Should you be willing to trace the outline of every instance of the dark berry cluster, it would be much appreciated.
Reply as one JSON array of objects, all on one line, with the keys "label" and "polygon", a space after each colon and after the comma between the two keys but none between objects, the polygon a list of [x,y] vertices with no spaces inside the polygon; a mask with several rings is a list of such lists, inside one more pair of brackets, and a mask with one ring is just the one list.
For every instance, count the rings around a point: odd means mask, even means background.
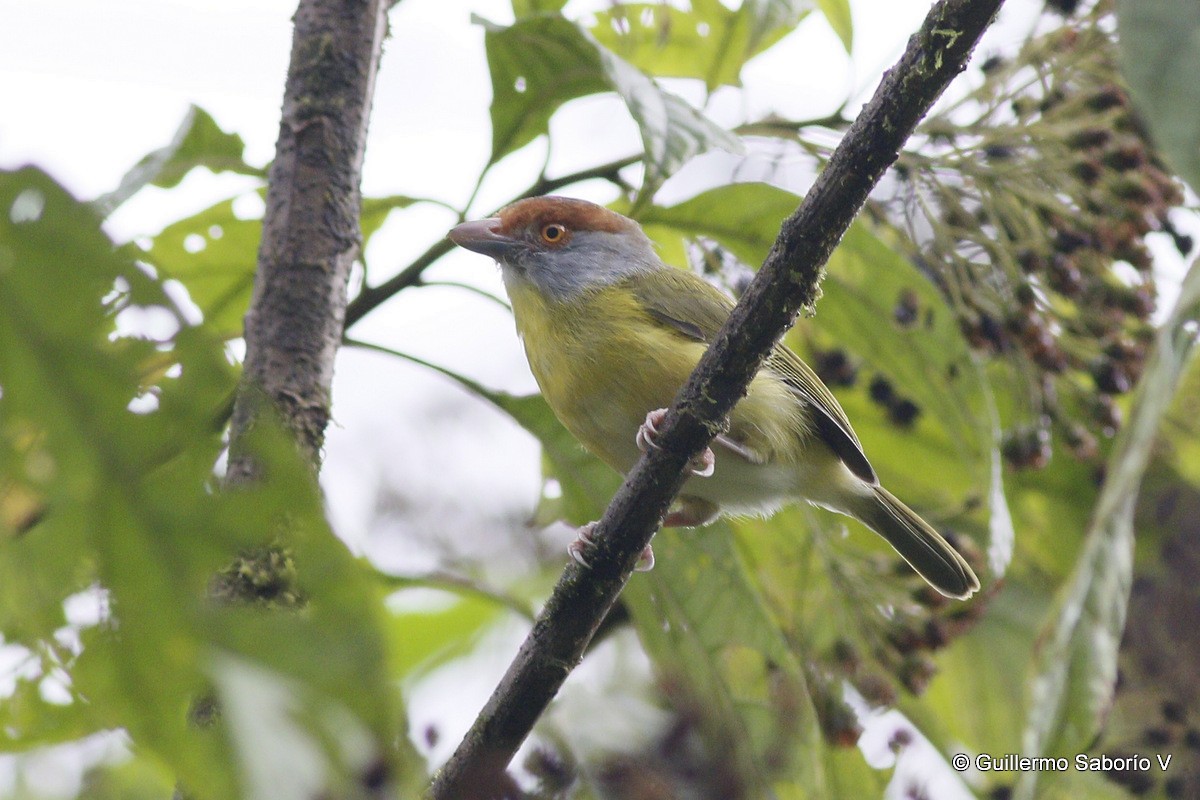
[{"label": "dark berry cluster", "polygon": [[1092,460],[1101,455],[1097,439],[1113,436],[1121,418],[1113,398],[1130,390],[1141,374],[1153,334],[1156,292],[1147,235],[1168,235],[1183,255],[1189,254],[1194,242],[1174,228],[1170,214],[1185,201],[1180,187],[1153,148],[1117,72],[1111,3],[1099,2],[1034,37],[1012,58],[993,56],[982,63],[980,84],[970,95],[926,122],[920,142],[898,161],[898,192],[884,207],[888,219],[902,220],[914,247],[914,256],[952,303],[967,341],[978,351],[1008,360],[1028,402],[1010,426],[1004,450],[1009,464],[1022,469],[1045,466],[1055,445],[1064,445],[1077,459]]}]

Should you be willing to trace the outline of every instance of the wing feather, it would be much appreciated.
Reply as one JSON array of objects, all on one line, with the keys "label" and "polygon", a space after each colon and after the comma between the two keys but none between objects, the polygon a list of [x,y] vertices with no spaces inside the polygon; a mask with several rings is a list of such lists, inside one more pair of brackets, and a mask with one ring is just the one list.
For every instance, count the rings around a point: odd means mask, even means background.
[{"label": "wing feather", "polygon": [[[630,282],[634,295],[650,317],[689,339],[710,344],[733,308],[733,301],[719,290],[692,273],[669,268]],[[845,413],[833,395],[806,363],[786,346],[777,345],[767,357],[763,368],[773,371],[812,411],[813,423],[820,438],[828,444],[852,473],[870,484],[877,484],[877,478]]]}]

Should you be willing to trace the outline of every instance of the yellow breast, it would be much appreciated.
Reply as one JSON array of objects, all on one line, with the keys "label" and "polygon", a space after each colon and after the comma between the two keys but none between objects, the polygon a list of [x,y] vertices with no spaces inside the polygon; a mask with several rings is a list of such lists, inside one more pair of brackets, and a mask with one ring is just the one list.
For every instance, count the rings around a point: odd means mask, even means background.
[{"label": "yellow breast", "polygon": [[[527,285],[508,286],[518,330],[523,340],[530,367],[549,406],[571,433],[590,451],[621,473],[631,468],[639,455],[635,444],[636,431],[649,411],[669,406],[707,347],[654,320],[638,303],[631,292],[617,285],[597,289],[567,301],[549,300]],[[791,461],[796,450],[796,437],[804,411],[780,379],[761,372],[731,416],[731,436],[761,454],[766,462]]]},{"label": "yellow breast", "polygon": [[635,435],[648,410],[668,406],[703,351],[703,345],[674,341],[670,333],[651,321],[628,293],[608,286],[565,302],[549,301],[529,287],[508,287],[517,324],[533,374],[549,406],[568,429],[588,449],[619,472],[627,471],[637,459]]}]

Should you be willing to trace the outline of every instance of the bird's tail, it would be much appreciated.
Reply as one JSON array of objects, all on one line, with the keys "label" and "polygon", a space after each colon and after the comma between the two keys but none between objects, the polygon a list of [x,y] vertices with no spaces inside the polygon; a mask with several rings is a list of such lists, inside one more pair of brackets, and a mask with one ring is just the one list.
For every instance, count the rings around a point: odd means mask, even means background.
[{"label": "bird's tail", "polygon": [[953,598],[966,599],[980,588],[978,578],[963,557],[934,529],[912,510],[881,486],[873,486],[873,496],[865,497],[853,514],[879,534],[932,586],[943,594]]}]

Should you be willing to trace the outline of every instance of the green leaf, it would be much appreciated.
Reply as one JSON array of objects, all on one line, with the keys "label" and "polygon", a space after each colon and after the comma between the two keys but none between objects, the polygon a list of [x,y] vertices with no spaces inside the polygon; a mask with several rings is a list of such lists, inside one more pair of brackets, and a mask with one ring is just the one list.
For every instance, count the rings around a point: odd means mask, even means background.
[{"label": "green leaf", "polygon": [[240,136],[223,131],[206,111],[194,105],[188,110],[170,143],[144,157],[127,172],[116,189],[96,199],[94,204],[101,216],[106,216],[148,184],[170,189],[179,184],[187,173],[197,167],[206,167],[214,172],[228,171],[265,178],[265,170],[249,166],[243,159],[244,143]]},{"label": "green leaf", "polygon": [[[98,217],[36,169],[0,174],[0,444],[7,464],[22,464],[22,478],[48,498],[46,519],[18,537],[0,539],[0,564],[10,570],[8,556],[33,574],[0,592],[4,636],[28,599],[34,618],[14,626],[23,642],[40,638],[48,647],[63,613],[54,607],[86,581],[104,591],[111,613],[97,625],[82,629],[83,652],[66,664],[72,702],[56,713],[30,705],[30,689],[22,690],[23,708],[7,709],[5,733],[17,747],[98,730],[124,728],[137,749],[158,755],[199,798],[245,796],[247,785],[279,765],[315,764],[314,747],[324,756],[323,789],[358,778],[367,767],[397,759],[398,710],[384,643],[382,614],[373,572],[352,557],[323,519],[322,499],[313,475],[283,431],[264,423],[250,442],[269,480],[239,492],[213,493],[213,465],[220,448],[219,408],[233,383],[219,338],[185,329],[163,344],[112,336],[113,313],[121,307],[168,314],[172,303],[162,285],[120,255],[100,230]],[[308,600],[302,615],[213,607],[206,599],[213,572],[247,547],[269,542],[285,544],[297,567],[297,591]],[[214,726],[200,731],[187,723],[189,706],[215,682],[226,713]],[[167,350],[179,367],[147,387],[145,364]],[[135,414],[128,403],[149,390],[159,397],[158,408]],[[260,721],[282,719],[288,721],[264,748]]]},{"label": "green leaf", "polygon": [[762,263],[776,238],[783,220],[795,212],[802,198],[792,193],[763,183],[740,183],[723,186],[703,192],[693,198],[670,207],[654,206],[645,208],[638,217],[649,235],[673,253],[682,252],[681,239],[703,236],[714,239],[745,263],[756,269]]},{"label": "green leaf", "polygon": [[685,11],[665,3],[623,3],[597,15],[597,22],[590,30],[599,42],[642,71],[655,76],[703,79],[710,92],[722,85],[740,86],[740,72],[749,59],[773,45],[798,25],[813,9],[813,0],[750,0],[731,10],[717,0],[697,0]]},{"label": "green leaf", "polygon": [[374,234],[384,223],[393,210],[408,208],[415,203],[422,202],[422,198],[400,195],[363,199],[360,217],[360,224],[364,249]]},{"label": "green leaf", "polygon": [[1200,190],[1200,86],[1193,77],[1200,72],[1200,6],[1191,0],[1119,0],[1117,4],[1119,40],[1122,68],[1131,88],[1132,99],[1167,158],[1194,190]]},{"label": "green leaf", "polygon": [[1041,578],[1016,576],[1008,579],[1003,590],[989,601],[987,610],[970,634],[959,638],[939,658],[939,674],[922,698],[901,703],[902,710],[945,752],[964,746],[971,751],[996,754],[1020,752],[1020,733],[1025,713],[1015,698],[1020,698],[1025,691],[1027,675],[1025,668],[1034,651],[1038,622],[1047,610],[1052,591]]},{"label": "green leaf", "polygon": [[735,136],[717,125],[677,95],[663,90],[642,72],[605,49],[599,48],[607,78],[612,87],[624,101],[640,130],[645,152],[643,156],[647,171],[642,194],[652,194],[654,189],[694,156],[714,147],[732,152],[740,152],[743,146]]},{"label": "green leaf", "polygon": [[94,733],[96,729],[74,703],[67,704],[46,701],[42,688],[45,675],[50,672],[49,665],[43,664],[42,672],[35,679],[18,678],[11,690],[0,704],[0,744],[6,752],[22,751],[48,745],[77,740]]},{"label": "green leaf", "polygon": [[84,777],[80,800],[160,800],[171,795],[175,788],[173,777],[163,769],[163,765],[141,753],[135,753],[127,760],[113,764],[103,764],[89,770]]},{"label": "green leaf", "polygon": [[[1117,659],[1133,579],[1134,511],[1139,489],[1153,450],[1157,432],[1190,361],[1196,342],[1194,326],[1200,315],[1200,266],[1193,260],[1170,317],[1160,329],[1143,375],[1136,386],[1128,422],[1121,430],[1107,464],[1105,481],[1094,509],[1083,548],[1075,568],[1044,624],[1034,665],[1023,748],[1028,756],[1070,755],[1088,747],[1100,729],[1111,706],[1117,678]],[[1026,774],[1018,785],[1024,797],[1034,797],[1036,774]]]},{"label": "green leaf", "polygon": [[485,22],[485,41],[493,91],[491,110],[493,143],[490,164],[495,162],[547,132],[549,119],[561,104],[571,99],[605,91],[611,88],[605,79],[599,54],[594,44],[582,35],[576,26],[559,16],[524,18],[508,28]]},{"label": "green leaf", "polygon": [[487,22],[485,38],[493,87],[492,107],[493,141],[491,164],[547,132],[550,117],[566,100],[606,91],[614,91],[623,99],[640,130],[644,145],[649,187],[655,187],[690,157],[713,147],[738,150],[741,143],[679,97],[660,88],[650,78],[597,43],[576,25],[558,16],[540,16],[519,21],[507,29]]},{"label": "green leaf", "polygon": [[470,652],[478,635],[498,618],[502,609],[495,602],[480,597],[460,595],[447,607],[434,610],[392,612],[387,626],[394,672],[409,681],[454,658]]},{"label": "green leaf", "polygon": [[[200,496],[212,462],[195,479],[188,496],[151,494],[139,467],[145,448],[159,444],[147,439],[143,417],[125,408],[140,389],[139,365],[149,348],[127,340],[110,342],[111,321],[101,299],[116,282],[141,283],[136,266],[120,258],[100,230],[97,217],[36,169],[0,176],[0,332],[0,427],[37,431],[42,443],[41,487],[49,499],[49,520],[24,535],[31,540],[49,538],[65,552],[54,560],[88,558],[120,617],[119,639],[109,631],[87,637],[85,650],[71,670],[73,691],[88,699],[87,705],[74,704],[78,714],[96,729],[119,726],[173,763],[185,777],[206,775],[217,794],[227,794],[236,779],[217,763],[224,755],[215,741],[193,742],[186,729],[186,706],[202,682],[198,667],[199,645],[188,618],[195,598],[202,594],[215,547],[181,512]],[[63,564],[29,565],[53,580],[64,574]],[[209,558],[182,559],[178,545]],[[64,537],[64,522],[79,526]]]},{"label": "green leaf", "polygon": [[[853,224],[830,259],[814,325],[829,333],[832,339],[866,360],[890,379],[901,394],[914,400],[922,411],[916,425],[930,424],[929,434],[943,437],[951,452],[957,453],[959,491],[986,486],[990,475],[991,431],[982,412],[979,384],[966,346],[952,313],[933,286],[905,258],[887,246],[863,224]],[[919,321],[909,328],[894,322],[894,309],[903,295],[916,296]],[[940,472],[940,482],[949,482],[952,475]]]},{"label": "green leaf", "polygon": [[166,276],[180,281],[187,289],[190,297],[204,314],[205,326],[216,335],[226,338],[241,336],[243,320],[251,295],[262,228],[262,221],[239,219],[234,210],[234,200],[227,200],[169,226],[154,238],[151,248],[139,257],[152,264]]},{"label": "green leaf", "polygon": [[749,796],[759,796],[775,783],[796,782],[806,796],[827,796],[822,759],[826,752],[804,669],[735,549],[735,538],[727,525],[720,523],[695,531],[665,530],[654,541],[657,560],[655,570],[633,578],[623,593],[644,646],[665,679],[687,686],[686,698],[701,704],[699,725],[709,747],[734,766],[734,774],[749,782]]},{"label": "green leaf", "polygon": [[538,14],[559,13],[566,4],[566,0],[512,0],[512,6],[515,18],[520,19]]},{"label": "green leaf", "polygon": [[833,30],[839,38],[848,54],[852,51],[853,39],[853,25],[849,0],[816,0],[818,6]]}]

